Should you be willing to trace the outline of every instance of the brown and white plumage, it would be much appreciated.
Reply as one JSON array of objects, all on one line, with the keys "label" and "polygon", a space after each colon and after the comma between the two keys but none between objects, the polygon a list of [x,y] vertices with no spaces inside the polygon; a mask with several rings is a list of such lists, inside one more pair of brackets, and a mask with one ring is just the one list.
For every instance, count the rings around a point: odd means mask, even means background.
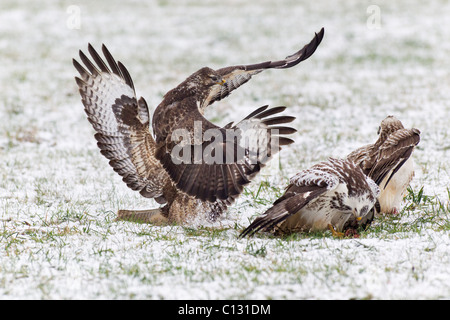
[{"label": "brown and white plumage", "polygon": [[155,150],[155,142],[148,129],[150,117],[147,105],[143,98],[137,100],[133,83],[128,71],[120,62],[116,63],[105,46],[103,50],[109,64],[109,68],[91,45],[88,50],[96,64],[92,63],[84,53],[80,50],[80,58],[87,70],[75,60],[72,61],[82,77],[76,79],[88,119],[96,132],[95,137],[102,154],[110,160],[110,164],[117,173],[123,177],[123,181],[132,189],[138,191],[144,196],[162,201],[162,191],[167,175],[154,156]]},{"label": "brown and white plumage", "polygon": [[[286,107],[261,107],[236,124],[230,124],[222,128],[213,124],[202,115],[208,105],[225,97],[257,73],[270,68],[289,68],[310,57],[322,40],[323,28],[310,43],[293,55],[283,60],[252,65],[230,67],[216,70],[205,67],[194,73],[174,89],[169,91],[154,112],[152,121],[153,135],[150,131],[150,116],[147,104],[143,98],[137,98],[132,80],[126,68],[114,59],[106,47],[102,47],[106,63],[90,44],[88,48],[93,62],[80,50],[80,58],[84,66],[75,60],[73,62],[81,77],[76,79],[88,119],[97,133],[95,137],[102,154],[109,159],[109,163],[131,189],[138,191],[145,197],[154,198],[158,203],[167,204],[159,210],[151,210],[140,216],[144,220],[154,222],[185,222],[199,215],[205,215],[212,220],[218,217],[234,200],[270,158],[280,150],[279,146],[288,145],[294,141],[284,136],[294,133],[295,129],[282,125],[292,121],[294,117],[280,116]],[[179,142],[174,140],[174,134],[182,129],[193,137],[198,125],[201,135],[213,131],[224,138],[223,144],[215,143],[216,150],[223,150],[224,158],[233,150],[242,150],[242,158],[227,159],[226,163],[198,161],[182,163],[174,161],[174,152]],[[261,142],[256,153],[264,151],[268,156],[264,158],[255,157],[251,150],[239,142],[250,129],[259,134],[251,137]],[[194,140],[183,141],[186,150],[210,150],[215,139],[199,142]],[[137,216],[136,212],[120,211],[119,215],[125,217]],[[230,140],[227,135],[230,131],[235,137]],[[273,140],[280,142],[273,148]]]},{"label": "brown and white plumage", "polygon": [[264,214],[256,218],[241,234],[241,238],[259,231],[272,231],[283,234],[297,232],[307,232],[317,230],[325,230],[331,227],[333,231],[341,232],[350,229],[354,230],[367,219],[379,193],[379,187],[369,178],[352,161],[332,158],[328,160],[315,165],[309,169],[301,171],[290,179],[290,183],[285,192]]},{"label": "brown and white plumage", "polygon": [[380,188],[381,192],[378,199],[379,205],[378,211],[382,213],[397,213],[401,202],[408,186],[414,175],[414,162],[411,156],[414,149],[420,141],[420,130],[413,128],[409,129],[405,129],[401,121],[393,116],[388,116],[381,122],[378,139],[374,144],[370,144],[357,149],[346,157],[362,168],[363,172],[375,181]]}]

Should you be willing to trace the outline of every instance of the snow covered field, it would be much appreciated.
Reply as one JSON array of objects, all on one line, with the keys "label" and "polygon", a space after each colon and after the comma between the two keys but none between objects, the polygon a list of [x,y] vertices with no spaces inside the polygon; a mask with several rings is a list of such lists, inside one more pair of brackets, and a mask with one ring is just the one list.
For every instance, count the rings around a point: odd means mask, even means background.
[{"label": "snow covered field", "polygon": [[[0,12],[0,299],[429,299],[450,298],[450,128],[450,3],[446,1],[251,1],[232,0],[224,1],[31,1],[1,0]],[[163,94],[202,66],[216,68],[283,58],[306,44],[321,27],[325,27],[325,36],[314,56],[293,69],[265,71],[209,110],[207,116],[221,125],[240,119],[256,108],[265,104],[288,106],[287,113],[296,116],[296,143],[282,151],[280,158],[251,184],[223,220],[213,225],[190,227],[172,226],[162,227],[113,221],[118,209],[144,209],[158,206],[126,187],[98,151],[91,126],[86,119],[74,79],[76,72],[71,61],[89,42],[98,48],[103,43],[130,71],[139,95],[144,95],[152,109],[160,102]],[[416,175],[400,216],[379,218],[359,239],[334,239],[329,232],[278,238],[262,235],[240,241],[237,236],[255,216],[265,211],[282,192],[288,178],[298,171],[330,156],[343,156],[359,146],[375,141],[379,122],[390,114],[397,116],[406,127],[416,127],[422,131],[420,144],[413,155],[417,166]]]}]

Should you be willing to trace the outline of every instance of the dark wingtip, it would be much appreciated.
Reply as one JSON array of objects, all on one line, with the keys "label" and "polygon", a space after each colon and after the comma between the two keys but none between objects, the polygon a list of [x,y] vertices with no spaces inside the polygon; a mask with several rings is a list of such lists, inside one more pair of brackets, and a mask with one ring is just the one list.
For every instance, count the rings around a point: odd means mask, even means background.
[{"label": "dark wingtip", "polygon": [[[270,229],[271,225],[271,221],[266,221],[265,216],[260,216],[255,219],[245,230],[243,230],[239,236],[239,239],[241,239],[248,236],[248,237],[252,236],[262,230],[265,230]],[[265,228],[268,227],[267,229]]]},{"label": "dark wingtip", "polygon": [[280,137],[279,136],[278,141],[279,146],[283,146],[293,144],[295,141],[292,139],[284,137]]},{"label": "dark wingtip", "polygon": [[324,28],[323,28],[318,32],[320,33],[315,33],[314,37],[309,44],[305,45],[305,47],[299,52],[302,52],[300,59],[302,61],[310,57],[315,51],[322,41],[324,36]]},{"label": "dark wingtip", "polygon": [[324,35],[324,27],[322,27],[320,31],[318,32],[320,33],[316,33],[316,35],[318,38],[319,44],[322,40]]},{"label": "dark wingtip", "polygon": [[242,239],[248,236],[249,237],[255,234],[255,230],[254,230],[250,226],[245,229],[239,234],[238,239]]},{"label": "dark wingtip", "polygon": [[[300,50],[293,54],[285,58],[286,63],[284,65],[275,67],[275,68],[282,69],[288,68],[292,67],[309,58],[316,50],[322,41],[324,34],[324,28],[323,28],[318,32],[320,33],[315,33],[315,35],[313,39]],[[288,60],[292,59],[292,61]]]}]

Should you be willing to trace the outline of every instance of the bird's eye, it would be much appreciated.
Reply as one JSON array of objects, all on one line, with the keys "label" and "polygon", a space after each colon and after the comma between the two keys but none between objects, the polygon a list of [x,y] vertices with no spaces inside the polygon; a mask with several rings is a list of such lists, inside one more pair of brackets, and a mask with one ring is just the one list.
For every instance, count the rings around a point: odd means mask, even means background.
[{"label": "bird's eye", "polygon": [[342,211],[344,211],[351,212],[352,210],[353,209],[349,206],[345,205],[343,205],[342,209],[341,207]]},{"label": "bird's eye", "polygon": [[217,76],[215,75],[211,75],[209,76],[210,78],[213,82],[217,82],[219,80]]},{"label": "bird's eye", "polygon": [[369,208],[368,206],[364,206],[360,211],[360,216],[363,216],[368,212]]}]

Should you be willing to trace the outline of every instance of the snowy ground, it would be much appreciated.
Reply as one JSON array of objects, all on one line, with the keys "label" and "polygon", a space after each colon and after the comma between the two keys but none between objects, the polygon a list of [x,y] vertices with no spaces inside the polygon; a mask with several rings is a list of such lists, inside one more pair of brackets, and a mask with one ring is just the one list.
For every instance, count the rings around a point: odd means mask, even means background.
[{"label": "snowy ground", "polygon": [[[23,1],[1,0],[0,10],[0,299],[11,299],[402,299],[427,299],[450,298],[450,214],[449,210],[450,154],[450,23],[450,4],[446,1],[237,1],[79,1]],[[98,152],[91,127],[86,119],[73,77],[76,73],[71,61],[89,42],[98,47],[104,42],[116,58],[125,64],[133,77],[138,93],[145,96],[150,106],[156,106],[165,92],[205,65],[215,68],[282,58],[304,46],[321,27],[325,27],[325,38],[313,57],[293,69],[266,71],[209,110],[208,116],[220,125],[237,120],[261,105],[287,105],[289,114],[297,116],[295,143],[281,153],[280,162],[269,168],[251,185],[222,221],[212,226],[188,228],[178,226],[160,227],[113,221],[117,209],[156,207],[156,203],[142,198],[125,186]],[[406,126],[420,128],[422,140],[414,155],[417,166],[416,177],[411,186],[416,196],[422,186],[425,197],[418,203],[406,198],[401,216],[381,218],[358,239],[335,239],[328,233],[277,239],[265,235],[238,241],[237,236],[254,216],[263,212],[280,193],[288,178],[296,172],[330,156],[343,156],[355,148],[374,141],[379,123],[387,114],[395,114]]]}]

